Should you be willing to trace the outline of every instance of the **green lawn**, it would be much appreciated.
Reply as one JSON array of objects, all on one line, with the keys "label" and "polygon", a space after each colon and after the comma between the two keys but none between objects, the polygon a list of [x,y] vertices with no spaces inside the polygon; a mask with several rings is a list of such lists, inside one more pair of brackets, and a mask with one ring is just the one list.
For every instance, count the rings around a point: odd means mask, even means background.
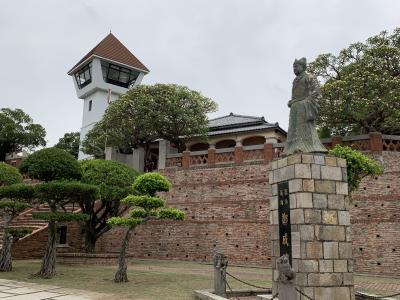
[{"label": "green lawn", "polygon": [[[130,281],[127,283],[117,284],[112,281],[117,266],[66,265],[58,264],[57,268],[58,275],[51,279],[32,278],[30,275],[38,271],[40,267],[40,261],[28,260],[30,261],[13,261],[13,272],[0,273],[0,278],[5,279],[16,280],[63,287],[87,290],[97,292],[111,294],[118,296],[114,299],[158,299],[169,300],[188,299],[192,299],[192,291],[198,289],[212,289],[213,285],[213,273],[212,266],[185,262],[146,260],[134,260],[128,268],[128,277]],[[239,274],[239,277],[249,281],[254,284],[265,286],[272,285],[269,279],[270,269],[265,269],[243,268],[231,267],[229,271],[233,274]],[[232,281],[231,286],[235,289],[247,289],[244,285],[240,283]]]},{"label": "green lawn", "polygon": [[[40,267],[40,260],[13,261],[14,271],[0,274],[0,278],[14,280],[85,290],[115,295],[103,297],[108,300],[115,299],[156,300],[177,300],[192,299],[192,290],[203,289],[211,290],[213,286],[213,266],[191,262],[152,260],[131,260],[128,269],[129,283],[117,284],[112,281],[117,266],[70,265],[57,264],[58,275],[51,279],[32,278],[30,274],[36,273]],[[271,269],[266,268],[238,267],[229,266],[228,271],[241,279],[259,286],[271,287]],[[400,279],[394,278],[367,276],[355,276],[355,284],[372,283],[392,283],[400,286]],[[252,289],[234,280],[228,277],[228,281],[233,289]],[[369,291],[378,294],[390,294],[390,291]]]}]

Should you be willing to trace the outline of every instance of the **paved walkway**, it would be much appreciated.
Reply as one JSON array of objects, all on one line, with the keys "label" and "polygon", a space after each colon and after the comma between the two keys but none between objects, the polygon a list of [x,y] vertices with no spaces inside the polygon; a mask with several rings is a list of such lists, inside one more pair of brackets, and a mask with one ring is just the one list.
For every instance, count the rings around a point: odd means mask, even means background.
[{"label": "paved walkway", "polygon": [[0,280],[0,299],[31,300],[48,300],[52,299],[57,300],[90,300],[104,298],[104,294],[93,293],[85,291],[63,288],[55,286],[43,285],[32,283],[23,282],[1,279]]},{"label": "paved walkway", "polygon": [[400,283],[390,283],[378,282],[380,283],[374,282],[358,282],[360,283],[355,283],[355,288],[356,290],[363,289],[378,291],[382,291],[383,296],[384,295],[389,293],[390,292],[394,292],[396,293],[400,292]]}]

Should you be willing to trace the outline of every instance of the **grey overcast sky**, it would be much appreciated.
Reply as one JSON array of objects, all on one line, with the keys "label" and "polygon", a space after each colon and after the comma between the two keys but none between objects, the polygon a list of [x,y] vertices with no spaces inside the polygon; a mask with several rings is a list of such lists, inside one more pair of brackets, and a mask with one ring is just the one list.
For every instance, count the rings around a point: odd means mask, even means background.
[{"label": "grey overcast sky", "polygon": [[400,25],[400,0],[332,0],[328,1],[250,0],[141,0],[84,0],[80,1],[62,0],[14,1],[0,0],[0,45],[1,57],[0,82],[0,107],[21,108],[46,128],[48,146],[52,146],[66,132],[80,130],[83,104],[76,96],[72,79],[66,74],[69,69],[112,30],[113,34],[152,71],[144,78],[143,83],[177,83],[198,90],[218,103],[220,109],[209,117],[221,116],[232,112],[245,115],[264,116],[270,122],[279,122],[282,128],[287,129],[289,111],[286,104],[290,96],[293,77],[292,64],[294,58],[305,56],[311,62],[319,53],[336,53],[353,42],[361,41],[383,30],[391,31]]}]

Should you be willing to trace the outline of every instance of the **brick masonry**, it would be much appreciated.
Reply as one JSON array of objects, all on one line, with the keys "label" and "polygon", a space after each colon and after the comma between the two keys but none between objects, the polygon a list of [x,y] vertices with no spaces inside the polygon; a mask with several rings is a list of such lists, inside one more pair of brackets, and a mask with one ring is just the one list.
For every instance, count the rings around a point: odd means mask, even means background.
[{"label": "brick masonry", "polygon": [[[271,163],[258,163],[260,164],[183,170],[165,169],[164,173],[173,183],[173,189],[165,195],[168,205],[183,209],[187,214],[186,220],[181,222],[153,222],[139,228],[132,237],[129,250],[132,255],[143,258],[148,257],[163,259],[174,259],[204,261],[211,261],[213,250],[218,249],[225,252],[232,263],[251,263],[265,265],[270,265],[272,252],[270,241],[269,197],[271,193],[268,177]],[[377,179],[365,178],[360,187],[360,191],[354,194],[350,209],[352,226],[354,268],[356,272],[393,275],[400,275],[400,223],[398,217],[400,213],[400,183],[398,179],[400,174],[400,153],[392,152],[383,152],[381,157],[385,165],[385,173]],[[102,238],[98,245],[98,252],[117,252],[124,232],[119,229],[113,229]],[[309,183],[303,182],[307,188],[312,188]]]},{"label": "brick masonry", "polygon": [[[181,208],[188,214],[186,220],[181,222],[153,222],[139,228],[132,237],[129,252],[136,257],[206,261],[211,262],[214,248],[225,251],[232,263],[251,263],[265,265],[270,265],[272,252],[270,241],[269,198],[272,192],[267,180],[271,163],[260,162],[253,165],[225,166],[200,169],[168,169],[162,172],[173,182],[173,189],[165,196],[169,205]],[[358,192],[353,195],[350,209],[352,226],[354,268],[355,272],[392,275],[400,276],[400,153],[383,151],[381,158],[385,166],[385,173],[377,178],[364,178]],[[35,253],[35,257],[40,257],[47,238],[47,231],[45,236],[21,240],[15,244],[14,253],[18,258],[27,258],[30,253]],[[118,253],[124,230],[113,229],[99,240],[97,252]],[[71,224],[68,227],[68,237],[69,251],[82,251],[82,235],[78,227]]]},{"label": "brick masonry", "polygon": [[[200,169],[191,169],[179,171],[169,171],[165,172],[173,184],[172,191],[165,195],[168,205],[182,209],[187,215],[186,220],[181,222],[171,222],[154,221],[144,226],[138,227],[130,243],[129,252],[136,257],[142,257],[204,261],[212,261],[213,251],[217,249],[227,254],[231,262],[242,263],[259,263],[267,265],[270,263],[269,222],[269,202],[270,186],[268,182],[268,175],[269,165],[264,164],[235,167]],[[121,229],[113,229],[100,241],[98,250],[102,252],[118,251],[123,232]]]}]

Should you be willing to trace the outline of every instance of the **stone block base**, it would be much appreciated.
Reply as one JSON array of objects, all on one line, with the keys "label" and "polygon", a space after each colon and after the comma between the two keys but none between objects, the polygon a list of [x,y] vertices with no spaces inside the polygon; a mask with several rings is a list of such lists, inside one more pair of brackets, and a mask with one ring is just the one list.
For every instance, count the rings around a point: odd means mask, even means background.
[{"label": "stone block base", "polygon": [[[290,243],[292,267],[296,275],[293,281],[295,287],[313,299],[346,300],[354,299],[352,243],[350,232],[350,220],[347,175],[346,161],[335,157],[312,154],[296,154],[273,162],[270,177],[270,183],[272,187],[272,196],[270,200],[270,208],[271,236],[273,252],[272,266],[273,270],[273,293],[277,290],[279,275],[276,263],[277,258],[283,255]],[[298,292],[297,299],[305,299]],[[283,228],[286,236],[282,236]],[[289,220],[287,214],[290,210]]]}]

